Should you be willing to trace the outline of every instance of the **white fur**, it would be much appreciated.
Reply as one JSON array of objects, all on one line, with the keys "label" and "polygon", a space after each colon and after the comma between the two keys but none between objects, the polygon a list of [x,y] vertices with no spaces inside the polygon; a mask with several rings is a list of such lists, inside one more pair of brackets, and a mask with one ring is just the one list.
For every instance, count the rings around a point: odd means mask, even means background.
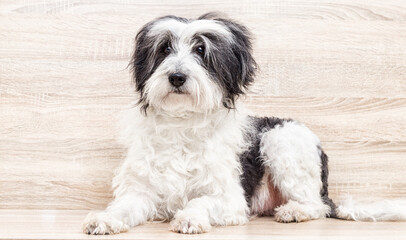
[{"label": "white fur", "polygon": [[[103,233],[104,229],[115,228],[111,232],[120,232],[151,219],[172,220],[171,229],[184,233],[198,233],[208,231],[211,225],[226,225],[245,224],[248,219],[248,209],[239,177],[241,170],[237,155],[244,149],[243,130],[246,120],[245,115],[238,112],[221,109],[209,114],[196,114],[181,116],[172,116],[165,114],[151,114],[147,117],[141,114],[137,107],[129,111],[125,120],[122,139],[129,150],[125,160],[113,181],[115,199],[103,213],[93,214],[85,222],[84,231],[96,234]],[[111,216],[122,223],[107,227],[99,227],[109,223],[103,220],[89,229],[89,222],[96,222],[105,215]]]},{"label": "white fur", "polygon": [[319,139],[308,128],[301,124],[296,122],[286,122],[282,125],[279,125],[262,135],[261,144],[261,152],[265,161],[265,165],[271,169],[273,182],[278,188],[285,199],[290,201],[284,205],[277,208],[275,214],[276,220],[282,222],[303,221],[325,217],[329,211],[329,207],[324,204],[320,195],[320,190],[322,186],[321,177],[321,170],[320,151],[317,147],[320,143]]},{"label": "white fur", "polygon": [[406,221],[406,199],[387,200],[375,201],[359,201],[353,200],[350,196],[338,205],[337,210],[337,214],[339,218],[348,220],[363,221]]}]

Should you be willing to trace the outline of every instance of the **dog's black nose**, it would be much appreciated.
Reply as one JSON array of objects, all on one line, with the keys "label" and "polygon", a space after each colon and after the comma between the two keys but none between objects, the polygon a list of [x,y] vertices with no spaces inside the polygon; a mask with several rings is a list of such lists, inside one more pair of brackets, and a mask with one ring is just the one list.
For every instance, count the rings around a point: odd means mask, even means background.
[{"label": "dog's black nose", "polygon": [[169,75],[169,80],[172,85],[176,87],[179,87],[183,85],[186,80],[186,75],[182,73],[174,73]]}]

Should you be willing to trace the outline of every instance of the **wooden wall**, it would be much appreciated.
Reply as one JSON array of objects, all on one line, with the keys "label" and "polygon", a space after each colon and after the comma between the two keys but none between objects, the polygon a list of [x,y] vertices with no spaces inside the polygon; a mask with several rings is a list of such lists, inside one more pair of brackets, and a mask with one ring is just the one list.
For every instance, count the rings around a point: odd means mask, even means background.
[{"label": "wooden wall", "polygon": [[381,198],[406,197],[406,2],[402,0],[289,0],[285,1],[267,0],[239,1],[221,0],[194,1],[186,0],[162,1],[62,0],[1,0],[0,5],[0,208],[88,209],[105,207],[111,196],[110,181],[123,156],[124,150],[115,140],[117,133],[115,125],[117,113],[134,98],[127,65],[133,48],[133,39],[138,29],[146,22],[156,17],[171,14],[194,18],[208,11],[219,10],[247,25],[255,35],[255,55],[261,71],[245,102],[255,114],[294,118],[305,123],[319,135],[331,160],[330,192],[333,198],[338,199],[349,194],[355,197]]}]

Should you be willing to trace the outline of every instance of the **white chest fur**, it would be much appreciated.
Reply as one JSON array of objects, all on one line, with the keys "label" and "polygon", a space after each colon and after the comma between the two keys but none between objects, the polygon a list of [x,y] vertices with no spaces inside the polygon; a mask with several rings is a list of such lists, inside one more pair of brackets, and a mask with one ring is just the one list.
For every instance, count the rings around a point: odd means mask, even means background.
[{"label": "white chest fur", "polygon": [[140,194],[146,194],[149,198],[153,199],[159,213],[164,218],[171,217],[178,209],[182,209],[191,199],[204,195],[214,195],[223,193],[240,181],[241,169],[238,154],[245,149],[243,133],[246,119],[245,115],[233,110],[221,110],[208,114],[194,114],[182,117],[174,117],[167,115],[150,113],[146,116],[142,115],[138,109],[131,109],[124,118],[122,140],[128,149],[128,154],[113,182],[115,189],[115,195],[119,196],[129,191],[134,191]]}]

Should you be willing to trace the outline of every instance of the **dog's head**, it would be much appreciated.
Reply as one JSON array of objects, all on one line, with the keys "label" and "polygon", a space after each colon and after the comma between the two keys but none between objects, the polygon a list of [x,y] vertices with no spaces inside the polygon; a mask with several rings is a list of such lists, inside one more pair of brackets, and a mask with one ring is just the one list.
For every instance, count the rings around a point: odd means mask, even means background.
[{"label": "dog's head", "polygon": [[135,51],[131,62],[136,89],[140,94],[139,104],[145,112],[149,106],[166,111],[190,111],[203,112],[218,108],[233,108],[237,97],[245,92],[248,86],[252,83],[256,67],[252,54],[250,36],[247,28],[233,21],[217,17],[215,14],[210,13],[193,20],[172,16],[168,16],[156,19],[143,26],[136,37]]}]

